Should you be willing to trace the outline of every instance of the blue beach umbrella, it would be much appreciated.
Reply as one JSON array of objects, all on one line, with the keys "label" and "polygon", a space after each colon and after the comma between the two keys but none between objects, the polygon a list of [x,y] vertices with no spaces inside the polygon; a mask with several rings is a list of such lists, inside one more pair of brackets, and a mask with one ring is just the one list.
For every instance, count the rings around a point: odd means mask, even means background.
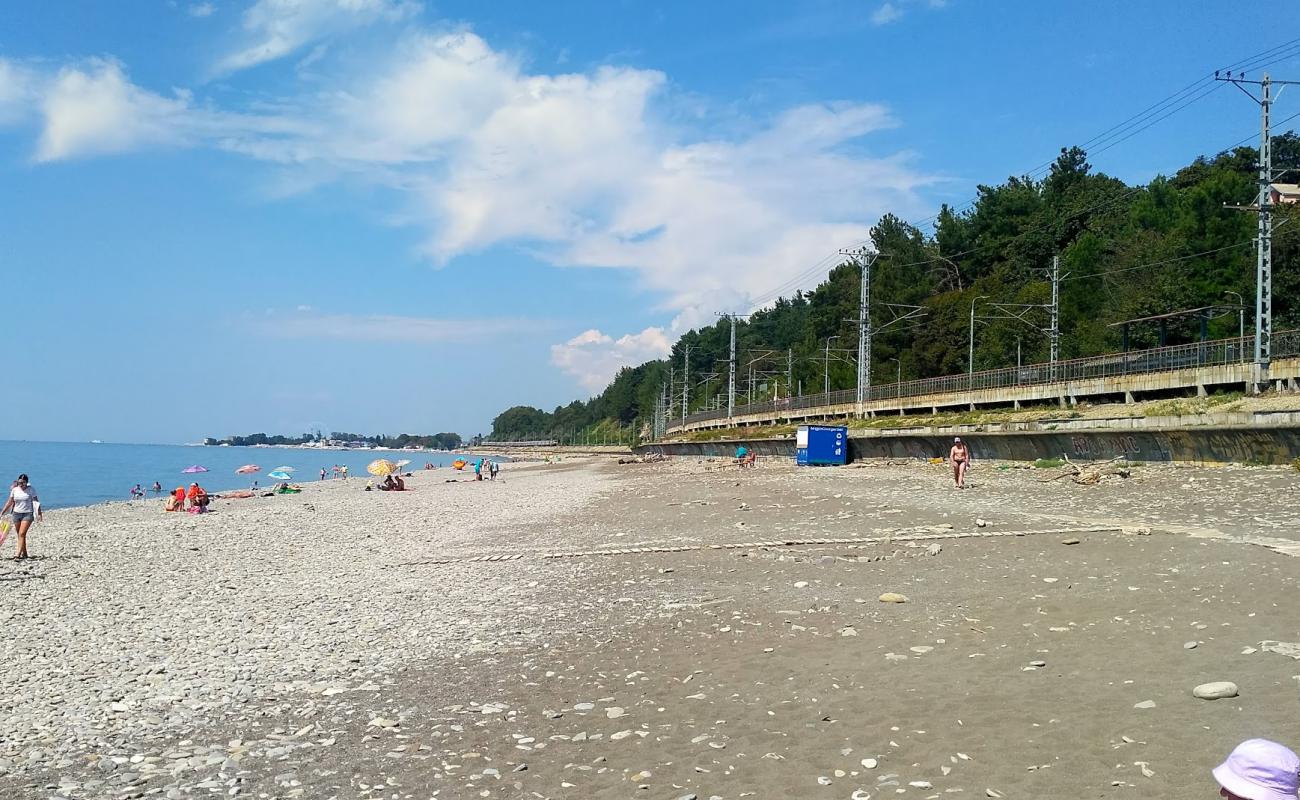
[{"label": "blue beach umbrella", "polygon": [[278,480],[291,480],[291,475],[284,471],[279,469],[277,469],[268,473],[268,477]]}]

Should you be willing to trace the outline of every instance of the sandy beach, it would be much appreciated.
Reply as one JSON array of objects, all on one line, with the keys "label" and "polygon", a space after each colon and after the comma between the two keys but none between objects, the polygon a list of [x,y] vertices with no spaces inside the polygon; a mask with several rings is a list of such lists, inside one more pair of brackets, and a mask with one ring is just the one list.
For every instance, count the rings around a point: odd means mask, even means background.
[{"label": "sandy beach", "polygon": [[[1050,471],[977,463],[968,491],[954,490],[943,466],[913,463],[798,470],[784,461],[742,471],[719,460],[620,465],[594,457],[507,467],[498,482],[448,481],[450,470],[415,473],[409,493],[362,492],[363,480],[309,483],[301,495],[216,502],[210,515],[163,514],[160,501],[58,510],[33,529],[30,563],[0,562],[5,669],[0,675],[0,795],[7,798],[242,797],[275,798],[551,798],[1216,797],[1208,771],[1241,739],[1259,735],[1300,747],[1300,474],[1288,469],[1144,466],[1086,487]],[[1211,681],[1234,681],[1240,695],[1215,701],[1193,698],[1192,688]],[[905,603],[880,602],[885,592],[905,595]]]}]

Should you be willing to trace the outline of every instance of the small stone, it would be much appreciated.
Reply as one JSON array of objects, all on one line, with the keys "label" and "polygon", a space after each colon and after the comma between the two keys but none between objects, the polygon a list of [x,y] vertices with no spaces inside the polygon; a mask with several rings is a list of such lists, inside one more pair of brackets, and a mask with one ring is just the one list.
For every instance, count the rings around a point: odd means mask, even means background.
[{"label": "small stone", "polygon": [[1183,646],[1184,650],[1189,650],[1196,649],[1199,643],[1195,641],[1187,641]]},{"label": "small stone", "polygon": [[828,777],[824,776],[819,776],[817,779],[817,783],[824,786],[832,785],[832,780]]},{"label": "small stone", "polygon": [[878,765],[878,760],[874,758],[863,758],[860,763],[866,769],[875,769]]},{"label": "small stone", "polygon": [[987,526],[988,522],[981,518],[975,520],[976,527],[983,528]]},{"label": "small stone", "polygon": [[855,637],[859,635],[854,628],[850,627],[846,627],[840,631],[840,637]]},{"label": "small stone", "polygon": [[626,714],[625,710],[620,707],[611,707],[604,710],[608,719],[616,719],[625,716]]},{"label": "small stone", "polygon": [[1150,709],[1156,707],[1156,703],[1151,700],[1144,700],[1134,705],[1134,708],[1139,709]]},{"label": "small stone", "polygon": [[911,652],[919,654],[925,654],[934,650],[933,646],[915,646],[908,648]]},{"label": "small stone", "polygon": [[1061,543],[1064,545],[1075,545],[1080,544],[1081,539],[1075,538],[1070,538],[1062,541]]},{"label": "small stone", "polygon": [[1036,660],[1029,662],[1030,666],[1041,668],[1046,666],[1048,662],[1041,660]]},{"label": "small stone", "polygon": [[1193,689],[1192,693],[1196,698],[1211,700],[1238,696],[1238,688],[1236,684],[1227,681],[1205,683],[1197,686]]},{"label": "small stone", "polygon": [[915,788],[924,789],[929,789],[933,788],[932,783],[928,781],[920,780],[918,781],[911,781],[908,785]]},{"label": "small stone", "polygon": [[882,594],[878,598],[880,602],[889,603],[904,603],[908,602],[908,598],[904,595],[892,592],[887,592]]},{"label": "small stone", "polygon": [[806,581],[801,581],[794,583],[794,588],[799,589],[807,588],[810,584]]}]

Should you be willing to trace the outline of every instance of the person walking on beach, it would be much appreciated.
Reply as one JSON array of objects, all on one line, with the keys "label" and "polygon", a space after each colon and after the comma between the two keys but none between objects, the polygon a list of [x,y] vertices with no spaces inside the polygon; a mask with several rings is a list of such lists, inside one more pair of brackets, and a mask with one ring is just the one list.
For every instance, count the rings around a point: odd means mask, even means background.
[{"label": "person walking on beach", "polygon": [[1300,785],[1300,757],[1284,745],[1264,739],[1250,739],[1239,744],[1220,765],[1211,771],[1220,788],[1219,796],[1227,800],[1296,800]]},{"label": "person walking on beach", "polygon": [[968,446],[962,441],[960,437],[956,437],[950,451],[949,458],[952,466],[954,480],[956,488],[965,489],[965,477],[971,459],[971,455]]},{"label": "person walking on beach", "polygon": [[322,481],[326,480],[327,471],[325,467],[322,467],[320,471],[320,480]]},{"label": "person walking on beach", "polygon": [[348,477],[348,467],[345,463],[340,469],[342,478],[346,480]]},{"label": "person walking on beach", "polygon": [[43,520],[39,499],[26,474],[20,474],[11,487],[8,498],[0,512],[0,516],[12,512],[14,529],[17,536],[17,552],[15,560],[28,559],[27,542],[27,534],[34,520]]}]

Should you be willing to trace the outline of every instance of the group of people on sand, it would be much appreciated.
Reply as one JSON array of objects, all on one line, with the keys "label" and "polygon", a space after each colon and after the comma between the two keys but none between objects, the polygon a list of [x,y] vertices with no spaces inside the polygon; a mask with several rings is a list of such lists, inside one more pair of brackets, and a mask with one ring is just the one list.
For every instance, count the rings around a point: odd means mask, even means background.
[{"label": "group of people on sand", "polygon": [[[146,492],[140,483],[136,483],[129,492],[131,500],[142,499],[146,496]],[[155,481],[151,489],[152,493],[156,496],[161,494],[163,490],[160,482]]]},{"label": "group of people on sand", "polygon": [[210,495],[196,482],[192,482],[188,490],[182,487],[178,487],[170,494],[165,502],[164,510],[168,512],[188,511],[190,513],[203,513],[207,511],[211,501]]},{"label": "group of people on sand", "polygon": [[484,480],[486,472],[487,479],[495,481],[500,470],[499,463],[490,459],[482,458],[478,458],[474,464],[475,480],[479,481]]},{"label": "group of people on sand", "polygon": [[736,449],[735,454],[735,462],[739,468],[753,467],[756,463],[756,454],[743,445],[739,445]]},{"label": "group of people on sand", "polygon": [[346,464],[342,465],[337,464],[328,469],[323,466],[320,471],[320,480],[325,481],[328,473],[335,479],[341,478],[348,479],[348,467]]},{"label": "group of people on sand", "polygon": [[379,491],[407,491],[402,475],[399,473],[389,473],[378,486]]}]

